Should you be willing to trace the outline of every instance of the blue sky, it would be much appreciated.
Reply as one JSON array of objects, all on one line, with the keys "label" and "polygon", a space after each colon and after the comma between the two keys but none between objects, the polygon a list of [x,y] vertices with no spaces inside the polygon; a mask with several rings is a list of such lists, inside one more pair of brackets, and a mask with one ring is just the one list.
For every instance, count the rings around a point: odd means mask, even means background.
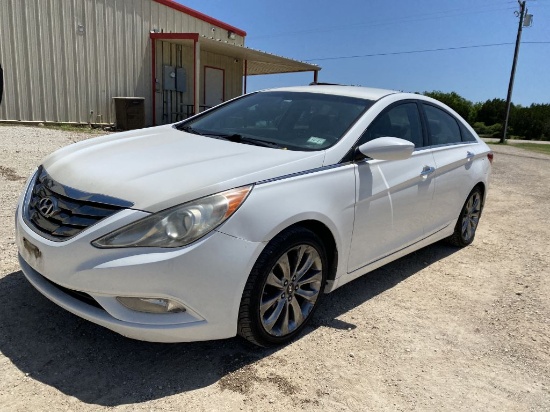
[{"label": "blue sky", "polygon": [[[395,89],[415,92],[438,90],[446,92],[455,91],[473,102],[506,97],[514,49],[514,44],[499,46],[381,56],[319,60],[315,59],[505,43],[515,43],[518,21],[514,13],[519,7],[516,0],[318,0],[314,1],[294,0],[260,1],[256,0],[179,0],[180,3],[247,31],[246,46],[300,60],[309,60],[322,66],[318,81]],[[517,104],[550,103],[550,0],[532,0],[527,2],[528,12],[534,15],[533,27],[524,28],[514,87],[513,102]],[[312,73],[249,76],[248,91],[271,87],[307,84],[313,80]],[[548,42],[544,44],[531,44],[527,42]]]}]

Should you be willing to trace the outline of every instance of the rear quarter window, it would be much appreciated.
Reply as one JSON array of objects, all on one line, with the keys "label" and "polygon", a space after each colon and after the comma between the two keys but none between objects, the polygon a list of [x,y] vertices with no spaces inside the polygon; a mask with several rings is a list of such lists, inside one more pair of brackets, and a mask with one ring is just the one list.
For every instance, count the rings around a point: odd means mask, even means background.
[{"label": "rear quarter window", "polygon": [[475,142],[477,141],[475,137],[468,129],[468,128],[461,124],[460,126],[462,137],[462,141],[465,142]]}]

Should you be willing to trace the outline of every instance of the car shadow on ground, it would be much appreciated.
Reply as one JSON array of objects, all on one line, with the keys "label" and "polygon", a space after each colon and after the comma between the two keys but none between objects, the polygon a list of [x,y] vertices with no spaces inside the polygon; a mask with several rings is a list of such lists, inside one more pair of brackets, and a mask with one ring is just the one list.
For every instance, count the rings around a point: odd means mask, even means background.
[{"label": "car shadow on ground", "polygon": [[[169,344],[146,343],[127,339],[108,330],[76,317],[53,304],[35,290],[25,279],[19,270],[0,279],[0,351],[5,356],[30,379],[34,379],[87,403],[108,406],[138,403],[208,386],[221,381],[232,373],[277,352],[277,349],[259,349],[238,338],[208,342]],[[357,326],[336,319],[341,315],[385,291],[429,265],[454,253],[458,250],[440,242],[398,260],[352,282],[327,296],[304,334],[314,332],[320,326],[339,329],[352,329]]]}]

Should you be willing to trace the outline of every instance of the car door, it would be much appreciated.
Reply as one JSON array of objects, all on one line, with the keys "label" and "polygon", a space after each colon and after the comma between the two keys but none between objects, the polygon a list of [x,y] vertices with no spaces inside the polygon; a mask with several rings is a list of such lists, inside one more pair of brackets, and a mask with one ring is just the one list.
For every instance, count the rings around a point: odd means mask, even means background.
[{"label": "car door", "polygon": [[434,160],[430,150],[426,146],[426,140],[418,105],[414,100],[395,104],[383,111],[369,126],[359,141],[358,145],[382,136],[389,136],[402,138],[415,143],[415,150],[409,159],[389,161],[368,159],[357,162],[356,173],[356,195],[355,220],[348,265],[348,272],[356,270],[420,240],[424,235],[424,226],[430,218],[430,210],[434,189],[433,173],[435,169]]},{"label": "car door", "polygon": [[432,204],[431,217],[426,228],[428,234],[438,231],[450,224],[455,225],[461,209],[469,193],[476,183],[470,170],[476,158],[476,154],[479,150],[476,140],[459,120],[445,110],[432,104],[422,103],[423,111],[425,115],[430,143],[436,166],[434,200]]}]

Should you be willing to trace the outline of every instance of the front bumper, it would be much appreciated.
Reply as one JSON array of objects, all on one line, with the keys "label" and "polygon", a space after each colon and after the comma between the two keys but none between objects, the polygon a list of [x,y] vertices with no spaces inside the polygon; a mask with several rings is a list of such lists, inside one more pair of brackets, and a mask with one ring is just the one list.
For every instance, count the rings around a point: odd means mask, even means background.
[{"label": "front bumper", "polygon": [[[182,342],[228,338],[236,335],[239,306],[246,281],[254,263],[264,246],[262,242],[251,242],[215,231],[189,246],[175,249],[150,248],[98,249],[92,246],[90,242],[117,228],[143,217],[145,212],[125,210],[112,216],[65,242],[55,242],[44,238],[32,230],[21,218],[22,209],[20,203],[16,215],[16,233],[20,263],[26,277],[35,288],[52,301],[72,313],[130,338],[156,342]],[[187,309],[181,313],[155,314],[132,311],[118,302],[116,296],[172,299],[180,303]],[[93,299],[92,304],[78,297],[83,293]]]}]

